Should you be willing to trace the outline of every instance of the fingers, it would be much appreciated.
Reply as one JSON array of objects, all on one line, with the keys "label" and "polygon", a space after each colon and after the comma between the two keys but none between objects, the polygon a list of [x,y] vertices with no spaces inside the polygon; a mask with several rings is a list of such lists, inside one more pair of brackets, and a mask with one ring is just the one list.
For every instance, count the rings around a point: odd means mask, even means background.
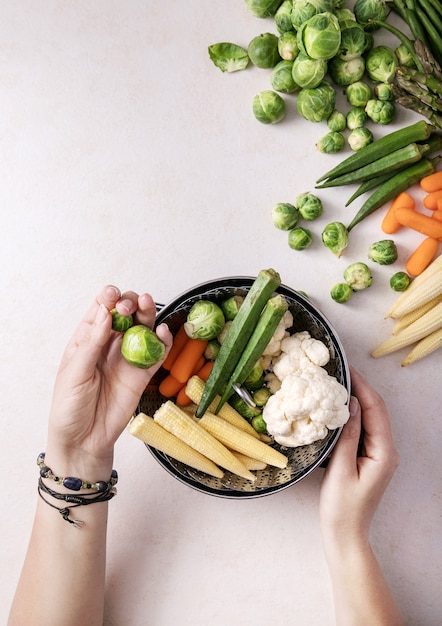
[{"label": "fingers", "polygon": [[352,475],[356,470],[356,460],[361,430],[361,407],[357,397],[351,397],[349,408],[350,410],[350,417],[348,421],[344,426],[338,441],[333,451],[327,470],[336,471],[343,475]]}]

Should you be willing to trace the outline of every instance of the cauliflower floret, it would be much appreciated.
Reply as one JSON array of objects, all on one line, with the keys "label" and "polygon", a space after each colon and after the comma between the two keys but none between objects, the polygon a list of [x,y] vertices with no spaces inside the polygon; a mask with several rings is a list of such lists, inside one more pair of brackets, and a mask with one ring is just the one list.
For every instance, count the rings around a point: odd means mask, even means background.
[{"label": "cauliflower floret", "polygon": [[281,354],[272,361],[273,370],[280,380],[282,380],[291,373],[308,369],[311,365],[318,366],[322,366],[327,364],[330,358],[330,354],[328,348],[322,341],[312,338],[307,331],[302,331],[283,339],[281,343]]},{"label": "cauliflower floret", "polygon": [[289,310],[287,310],[280,321],[263,353],[263,356],[270,356],[274,357],[279,355],[281,351],[281,342],[286,336],[287,338],[289,334],[287,330],[293,325],[293,316]]}]

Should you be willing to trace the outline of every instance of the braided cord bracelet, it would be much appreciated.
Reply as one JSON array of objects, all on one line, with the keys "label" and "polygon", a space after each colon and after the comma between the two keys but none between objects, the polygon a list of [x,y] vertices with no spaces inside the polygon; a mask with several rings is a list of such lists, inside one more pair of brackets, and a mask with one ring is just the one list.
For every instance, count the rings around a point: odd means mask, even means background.
[{"label": "braided cord bracelet", "polygon": [[118,473],[113,469],[109,481],[96,481],[98,482],[85,481],[79,478],[71,477],[63,477],[55,475],[51,469],[45,464],[45,453],[43,452],[37,456],[37,464],[40,468],[40,477],[50,479],[57,483],[72,491],[78,491],[82,489],[87,489],[100,492],[104,492],[118,483]]}]

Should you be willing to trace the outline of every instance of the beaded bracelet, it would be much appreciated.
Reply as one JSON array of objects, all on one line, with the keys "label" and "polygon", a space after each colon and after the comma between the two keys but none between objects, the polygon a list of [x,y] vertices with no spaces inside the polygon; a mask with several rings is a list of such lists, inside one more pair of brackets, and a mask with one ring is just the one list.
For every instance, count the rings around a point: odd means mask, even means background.
[{"label": "beaded bracelet", "polygon": [[87,489],[100,492],[104,492],[118,483],[118,476],[117,471],[113,469],[109,481],[99,481],[95,482],[85,481],[79,478],[71,477],[63,477],[55,475],[49,467],[45,463],[45,453],[43,452],[37,456],[37,464],[40,468],[40,477],[50,479],[57,483],[72,491],[78,491],[81,489]]},{"label": "beaded bracelet", "polygon": [[[109,484],[105,491],[100,491],[96,493],[90,493],[83,496],[56,492],[43,483],[42,477],[40,477],[38,483],[38,493],[42,500],[47,504],[58,511],[65,521],[71,524],[76,528],[81,529],[84,523],[82,520],[69,518],[71,508],[81,506],[85,506],[90,504],[107,501],[113,498],[117,494],[115,487]],[[50,502],[44,497],[44,493],[58,500],[61,500],[70,505],[69,507],[58,507]]]}]

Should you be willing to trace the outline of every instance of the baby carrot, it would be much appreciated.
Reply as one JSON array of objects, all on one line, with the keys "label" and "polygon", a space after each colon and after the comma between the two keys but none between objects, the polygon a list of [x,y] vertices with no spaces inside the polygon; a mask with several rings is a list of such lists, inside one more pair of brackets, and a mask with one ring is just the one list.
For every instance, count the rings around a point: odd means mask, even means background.
[{"label": "baby carrot", "polygon": [[398,231],[402,225],[396,220],[395,212],[397,208],[415,209],[415,199],[406,192],[401,192],[393,201],[383,219],[381,227],[384,232],[388,234],[392,234]]},{"label": "baby carrot", "polygon": [[181,407],[184,407],[190,404],[191,404],[192,400],[187,396],[186,391],[186,385],[182,386],[176,397],[176,404]]},{"label": "baby carrot", "polygon": [[163,368],[169,371],[178,355],[181,351],[185,344],[190,339],[186,333],[183,324],[177,332],[173,339],[173,343],[168,355],[162,365]]},{"label": "baby carrot", "polygon": [[432,218],[442,222],[442,202],[439,208],[433,212],[432,217]]},{"label": "baby carrot", "polygon": [[173,364],[170,373],[179,381],[183,383],[187,382],[194,370],[207,345],[208,341],[195,338],[189,338]]},{"label": "baby carrot", "polygon": [[214,364],[214,360],[210,360],[205,363],[197,372],[198,377],[205,382],[207,379],[212,369]]},{"label": "baby carrot", "polygon": [[442,222],[441,222],[414,210],[398,208],[395,213],[398,222],[431,238],[438,239],[442,239]]},{"label": "baby carrot", "polygon": [[438,208],[438,204],[439,200],[442,201],[442,189],[432,192],[428,193],[424,196],[423,200],[423,204],[426,208],[430,210],[434,210]]},{"label": "baby carrot", "polygon": [[159,392],[165,397],[169,398],[175,396],[179,391],[183,385],[183,383],[179,381],[173,376],[169,373],[161,382],[158,387]]},{"label": "baby carrot", "polygon": [[439,246],[439,242],[435,238],[427,237],[422,241],[411,255],[406,262],[406,272],[412,276],[417,276],[422,273],[425,268],[429,265],[435,256]]},{"label": "baby carrot", "polygon": [[442,189],[442,170],[435,172],[424,177],[420,180],[420,185],[423,190],[429,193],[437,191]]}]

